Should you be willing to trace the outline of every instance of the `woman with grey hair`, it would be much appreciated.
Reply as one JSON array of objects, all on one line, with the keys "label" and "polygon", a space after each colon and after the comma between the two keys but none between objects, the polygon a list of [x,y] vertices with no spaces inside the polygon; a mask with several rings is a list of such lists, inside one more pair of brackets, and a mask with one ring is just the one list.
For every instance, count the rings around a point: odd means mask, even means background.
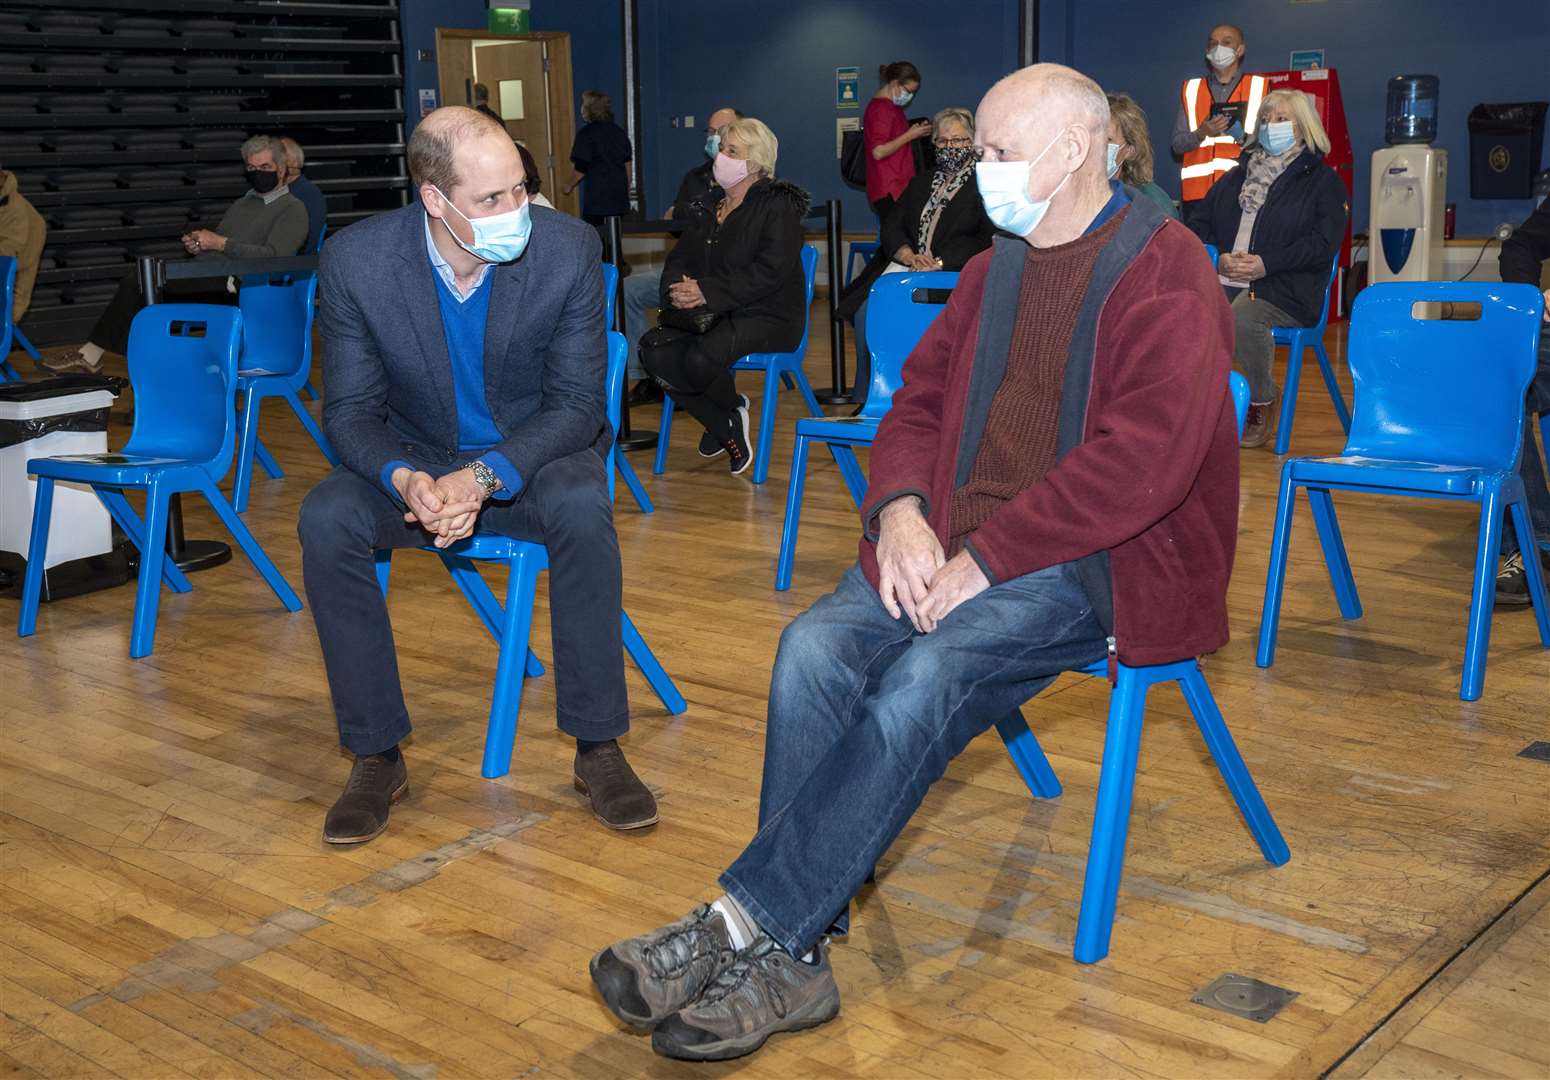
[{"label": "woman with grey hair", "polygon": [[581,217],[597,229],[603,242],[605,258],[610,258],[608,233],[605,224],[607,217],[626,215],[630,212],[628,163],[632,160],[632,148],[626,132],[615,122],[609,95],[599,90],[583,91],[581,102],[582,127],[576,133],[571,151],[572,175],[563,190],[568,195],[581,184]]},{"label": "woman with grey hair", "polygon": [[936,163],[934,171],[916,175],[882,224],[880,253],[843,295],[837,314],[854,322],[857,345],[856,393],[864,399],[870,379],[870,360],[865,337],[865,301],[873,283],[883,274],[911,270],[959,270],[972,258],[989,247],[995,230],[984,210],[975,179],[974,120],[967,108],[949,107],[938,111],[931,124]]}]

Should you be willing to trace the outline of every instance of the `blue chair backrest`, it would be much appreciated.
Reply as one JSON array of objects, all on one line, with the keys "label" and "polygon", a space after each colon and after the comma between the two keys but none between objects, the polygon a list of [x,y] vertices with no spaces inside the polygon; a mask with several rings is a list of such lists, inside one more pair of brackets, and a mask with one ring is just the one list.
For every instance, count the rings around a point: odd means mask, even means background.
[{"label": "blue chair backrest", "polygon": [[320,228],[318,239],[312,253],[317,253],[321,251],[325,239],[328,232],[329,227],[326,221]]},{"label": "blue chair backrest", "polygon": [[[605,377],[605,398],[607,419],[616,436],[621,421],[623,386],[626,374],[629,345],[625,335],[610,329],[606,334],[607,363]],[[607,467],[609,500],[613,501],[616,478],[616,471],[610,459]],[[620,453],[615,442],[609,453],[616,454]]]},{"label": "blue chair backrest", "polygon": [[1321,331],[1326,328],[1328,319],[1331,295],[1334,281],[1339,269],[1339,261],[1341,252],[1338,246],[1332,258],[1329,283],[1327,282],[1318,322],[1314,326]]},{"label": "blue chair backrest", "polygon": [[889,410],[892,397],[902,384],[902,372],[906,360],[931,324],[945,307],[945,298],[929,297],[924,290],[952,290],[958,282],[958,272],[926,271],[883,275],[874,282],[868,294],[866,325],[867,344],[871,359],[871,382],[862,415],[869,418],[880,418]]},{"label": "blue chair backrest", "polygon": [[0,360],[6,359],[11,350],[13,333],[12,322],[13,298],[14,283],[17,271],[17,259],[12,256],[0,256],[0,283],[3,283],[3,291],[0,291],[0,307],[4,307],[0,314]]},{"label": "blue chair backrest", "polygon": [[[1507,470],[1515,467],[1521,443],[1525,393],[1535,369],[1543,300],[1535,286],[1524,284],[1428,282],[1393,282],[1370,285],[1360,293],[1353,308],[1347,351],[1354,382],[1352,423],[1344,454]],[[1412,311],[1416,304],[1457,305],[1480,304],[1479,319],[1418,319]]]},{"label": "blue chair backrest", "polygon": [[128,367],[134,391],[134,425],[123,453],[180,459],[202,466],[213,480],[219,481],[230,467],[235,441],[234,405],[237,363],[242,332],[242,314],[237,307],[196,304],[158,304],[145,307],[134,317],[129,336]]},{"label": "blue chair backrest", "polygon": [[317,273],[307,272],[290,281],[259,275],[245,275],[238,298],[243,317],[243,337],[239,366],[241,371],[262,370],[274,375],[287,376],[292,389],[298,389],[308,380],[312,360],[314,301],[317,288]]},{"label": "blue chair backrest", "polygon": [[1247,412],[1250,402],[1250,387],[1246,377],[1235,371],[1230,373],[1229,387],[1235,410],[1237,430],[1240,440],[1245,425]]},{"label": "blue chair backrest", "polygon": [[811,321],[810,317],[818,256],[816,246],[804,243],[800,255],[805,281],[804,329],[800,344],[792,351],[796,354],[804,354],[807,348],[808,336]]},{"label": "blue chair backrest", "polygon": [[603,263],[604,325],[605,330],[611,331],[615,329],[614,315],[618,289],[618,270],[616,266],[610,263]]},{"label": "blue chair backrest", "polygon": [[1218,248],[1214,244],[1206,243],[1204,246],[1213,267],[1217,265],[1220,253]]}]

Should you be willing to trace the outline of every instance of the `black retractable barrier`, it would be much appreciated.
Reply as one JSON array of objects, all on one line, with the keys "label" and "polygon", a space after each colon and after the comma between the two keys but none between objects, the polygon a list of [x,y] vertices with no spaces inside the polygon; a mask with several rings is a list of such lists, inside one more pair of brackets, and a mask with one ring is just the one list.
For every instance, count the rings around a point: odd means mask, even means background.
[{"label": "black retractable barrier", "polygon": [[[255,259],[194,259],[167,261],[150,255],[137,259],[137,275],[142,296],[147,305],[158,302],[162,288],[168,280],[237,277],[252,274],[302,273],[317,270],[319,256],[313,255]],[[232,556],[230,546],[222,541],[188,539],[185,533],[180,494],[173,494],[169,501],[169,523],[166,544],[168,554],[184,573],[200,571],[228,562]]]}]

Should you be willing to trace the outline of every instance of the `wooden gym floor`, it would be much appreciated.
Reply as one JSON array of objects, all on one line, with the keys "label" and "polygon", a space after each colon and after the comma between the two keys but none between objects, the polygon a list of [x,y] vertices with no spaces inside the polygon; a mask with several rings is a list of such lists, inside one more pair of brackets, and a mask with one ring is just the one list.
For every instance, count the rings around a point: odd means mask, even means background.
[{"label": "wooden gym floor", "polygon": [[[1344,497],[1341,518],[1368,614],[1354,625],[1339,620],[1305,508],[1298,510],[1277,667],[1261,672],[1252,661],[1279,467],[1269,451],[1246,451],[1231,645],[1207,662],[1215,694],[1293,851],[1281,869],[1262,863],[1174,690],[1152,695],[1111,957],[1089,968],[1070,958],[1108,697],[1103,681],[1067,676],[1025,710],[1066,787],[1057,801],[1032,801],[993,734],[955,761],[860,897],[855,934],[834,951],[845,1011],[831,1026],[777,1041],[743,1064],[692,1068],[658,1059],[596,1001],[584,969],[596,948],[671,919],[715,893],[714,877],[751,833],[756,815],[767,677],[781,627],[833,584],[855,555],[856,517],[829,458],[815,452],[793,591],[771,591],[797,397],[785,394],[771,480],[762,490],[693,455],[690,424],[680,422],[668,474],[650,478],[648,455],[634,458],[658,509],[645,517],[623,493],[617,511],[630,613],[690,702],[685,716],[668,718],[632,668],[631,760],[661,795],[662,824],[635,835],[600,828],[570,784],[571,745],[554,731],[551,678],[528,683],[511,776],[486,782],[477,773],[496,650],[441,568],[429,556],[401,556],[390,601],[416,734],[406,746],[413,784],[385,836],[360,848],[326,849],[320,820],[346,777],[310,616],[285,614],[243,561],[199,575],[189,595],[163,594],[156,654],[127,659],[131,587],[45,606],[35,638],[0,635],[4,695],[0,775],[0,1072],[7,1076],[716,1077],[1163,1077],[1550,1076],[1550,764],[1516,755],[1549,735],[1550,665],[1526,610],[1497,612],[1483,700],[1457,699],[1475,527],[1473,507]],[[296,509],[323,464],[292,418],[271,405],[264,436],[290,475],[257,483],[247,520],[299,591]],[[1254,976],[1298,995],[1264,1025],[1191,1004],[1193,994],[1224,972]],[[1318,376],[1309,366],[1292,446],[1295,453],[1334,452],[1343,442]],[[827,383],[828,349],[817,333],[808,363],[815,385]],[[212,515],[191,502],[190,535],[223,536]],[[1330,352],[1342,368],[1343,327],[1334,328]]]}]

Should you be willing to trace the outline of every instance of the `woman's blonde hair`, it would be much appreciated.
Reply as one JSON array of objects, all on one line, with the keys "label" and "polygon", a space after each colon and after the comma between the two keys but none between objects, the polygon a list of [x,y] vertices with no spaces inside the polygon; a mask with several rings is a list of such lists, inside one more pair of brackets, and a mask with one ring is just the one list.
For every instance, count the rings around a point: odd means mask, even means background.
[{"label": "woman's blonde hair", "polygon": [[1297,131],[1305,145],[1323,154],[1330,153],[1331,143],[1314,106],[1312,98],[1303,91],[1292,89],[1278,89],[1266,94],[1262,102],[1254,138],[1255,143],[1264,127],[1264,115],[1274,107],[1280,107],[1291,114]]},{"label": "woman's blonde hair", "polygon": [[742,117],[731,122],[722,129],[721,138],[723,146],[731,138],[736,138],[744,149],[744,159],[748,162],[750,169],[760,171],[765,178],[774,178],[778,152],[778,139],[770,128],[763,122],[754,117]]},{"label": "woman's blonde hair", "polygon": [[1117,123],[1124,142],[1133,149],[1133,154],[1119,166],[1119,179],[1132,186],[1138,187],[1151,183],[1154,178],[1154,155],[1149,136],[1147,118],[1140,106],[1128,94],[1107,94],[1111,120]]},{"label": "woman's blonde hair", "polygon": [[938,135],[943,124],[954,119],[959,122],[966,128],[971,140],[976,132],[973,115],[967,108],[954,106],[941,109],[932,118],[932,129],[933,137]]}]

